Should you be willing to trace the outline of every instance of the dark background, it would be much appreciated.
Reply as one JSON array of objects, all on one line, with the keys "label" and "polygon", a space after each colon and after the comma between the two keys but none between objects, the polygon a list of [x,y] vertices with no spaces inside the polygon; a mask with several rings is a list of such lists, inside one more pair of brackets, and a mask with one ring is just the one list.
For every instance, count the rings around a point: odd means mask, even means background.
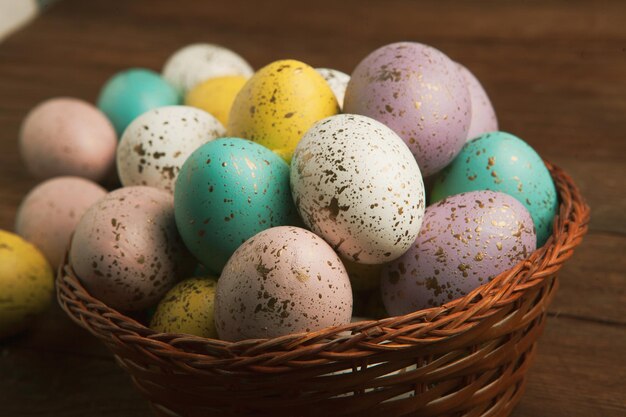
[{"label": "dark background", "polygon": [[[373,48],[404,39],[433,45],[468,67],[482,81],[496,109],[501,128],[522,137],[544,157],[562,167],[574,177],[593,209],[589,235],[561,273],[561,288],[549,312],[550,317],[530,374],[527,392],[513,415],[517,417],[556,416],[626,416],[626,260],[623,254],[626,242],[626,1],[477,1],[312,1],[305,3],[274,1],[128,1],[124,2],[65,0],[52,6],[44,15],[0,44],[0,228],[12,230],[16,207],[35,182],[26,173],[17,153],[18,126],[28,110],[40,101],[53,96],[74,96],[94,102],[101,85],[116,71],[135,65],[160,70],[167,57],[182,45],[200,41],[222,44],[241,54],[256,68],[279,58],[296,58],[317,67],[332,67],[349,73]],[[55,306],[30,332],[0,343],[0,416],[85,416],[100,417],[149,416],[148,406],[97,340],[75,326]]]}]

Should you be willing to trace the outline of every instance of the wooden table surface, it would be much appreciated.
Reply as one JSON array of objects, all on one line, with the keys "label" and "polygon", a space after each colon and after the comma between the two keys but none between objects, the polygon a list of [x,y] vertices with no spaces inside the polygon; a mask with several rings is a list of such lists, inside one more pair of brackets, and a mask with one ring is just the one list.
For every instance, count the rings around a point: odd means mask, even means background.
[{"label": "wooden table surface", "polygon": [[[318,67],[332,67],[348,72],[375,47],[401,40],[414,40],[433,45],[470,68],[484,84],[497,110],[501,128],[525,139],[545,158],[564,168],[574,177],[593,209],[589,235],[561,273],[561,284],[529,378],[527,392],[513,415],[517,417],[605,417],[626,415],[626,234],[626,2],[618,0],[611,2],[581,1],[467,2],[390,0],[386,1],[315,1],[284,7],[279,0],[208,2],[153,0],[120,2],[65,0],[0,45],[0,228],[12,230],[17,204],[36,182],[27,175],[17,152],[18,131],[22,118],[37,102],[53,96],[72,96],[94,101],[103,82],[116,71],[138,65],[159,70],[170,53],[189,42],[206,41],[221,44],[241,53],[255,68],[280,58],[296,58]],[[0,416],[89,416],[93,417],[150,416],[147,405],[99,342],[69,321],[56,306],[29,332],[0,343]]]}]

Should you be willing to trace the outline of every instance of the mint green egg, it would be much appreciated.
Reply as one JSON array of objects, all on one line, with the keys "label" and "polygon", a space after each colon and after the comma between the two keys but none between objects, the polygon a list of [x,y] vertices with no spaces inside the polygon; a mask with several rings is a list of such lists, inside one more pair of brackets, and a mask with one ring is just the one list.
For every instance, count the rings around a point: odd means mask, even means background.
[{"label": "mint green egg", "polygon": [[238,138],[220,138],[204,144],[191,154],[182,167],[176,181],[174,197],[176,223],[184,242],[192,254],[211,271],[219,272],[232,254],[242,243],[259,232],[272,227],[297,224],[297,213],[291,196],[289,182],[289,167],[286,162],[270,150],[254,142]]},{"label": "mint green egg", "polygon": [[524,140],[505,132],[491,132],[467,142],[455,159],[437,176],[429,199],[431,204],[449,196],[465,192],[479,190],[489,190],[503,192],[513,196],[527,208],[533,220],[537,234],[537,248],[544,244],[552,232],[552,222],[558,208],[558,197],[556,187],[548,170],[539,155]]},{"label": "mint green egg", "polygon": [[178,92],[156,72],[146,69],[135,68],[119,72],[106,82],[100,93],[98,101],[98,107],[107,116],[114,126],[119,139],[130,123],[138,116],[149,110],[159,107],[179,104],[180,100]]}]

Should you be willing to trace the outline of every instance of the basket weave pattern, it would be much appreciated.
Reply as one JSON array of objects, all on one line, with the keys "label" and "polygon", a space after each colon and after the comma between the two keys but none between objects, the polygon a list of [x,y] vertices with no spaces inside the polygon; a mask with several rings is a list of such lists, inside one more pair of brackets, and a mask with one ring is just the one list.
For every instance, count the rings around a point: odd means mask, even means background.
[{"label": "basket weave pattern", "polygon": [[560,195],[561,203],[551,239],[527,259],[466,296],[439,307],[375,321],[366,321],[308,333],[294,334],[269,340],[248,340],[234,343],[183,335],[157,333],[138,322],[112,309],[90,295],[79,282],[66,260],[57,277],[57,293],[60,304],[72,319],[105,343],[159,416],[207,417],[272,416],[296,417],[315,416],[467,416],[507,416],[523,394],[526,372],[532,362],[537,341],[545,325],[546,312],[558,286],[557,273],[587,232],[589,210],[572,179],[560,169],[547,162]]}]

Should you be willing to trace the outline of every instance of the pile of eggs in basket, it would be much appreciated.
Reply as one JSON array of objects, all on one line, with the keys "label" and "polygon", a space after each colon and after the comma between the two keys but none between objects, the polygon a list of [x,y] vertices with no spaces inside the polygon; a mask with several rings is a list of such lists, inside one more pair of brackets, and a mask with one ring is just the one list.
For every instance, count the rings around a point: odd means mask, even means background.
[{"label": "pile of eggs in basket", "polygon": [[[25,117],[20,136],[20,151],[29,173],[44,181],[26,196],[18,211],[16,231],[22,238],[2,231],[0,241],[0,261],[0,288],[12,291],[25,314],[0,323],[0,333],[11,332],[44,307],[52,290],[52,270],[62,264],[69,244],[68,263],[90,294],[120,312],[148,312],[150,326],[157,331],[189,334],[232,341],[275,337],[349,323],[354,315],[377,318],[439,306],[464,295],[528,257],[549,238],[558,197],[549,172],[536,152],[521,139],[498,130],[496,115],[486,92],[471,72],[435,48],[415,42],[399,42],[374,50],[348,75],[333,69],[315,68],[295,60],[274,61],[255,72],[243,58],[228,49],[210,44],[192,44],[171,55],[161,74],[145,69],[130,69],[116,74],[103,86],[96,106],[74,98],[53,98],[38,105]],[[123,187],[107,192],[99,183],[115,189],[116,173]],[[38,280],[19,279],[28,273]]]}]

